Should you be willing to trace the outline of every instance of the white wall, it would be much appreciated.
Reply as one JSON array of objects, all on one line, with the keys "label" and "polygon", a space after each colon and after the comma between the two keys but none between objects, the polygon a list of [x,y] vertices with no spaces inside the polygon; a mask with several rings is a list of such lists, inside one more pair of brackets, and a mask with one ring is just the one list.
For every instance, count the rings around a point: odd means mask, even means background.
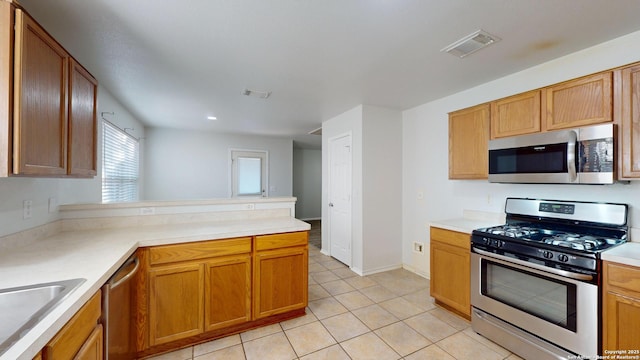
[{"label": "white wall", "polygon": [[[98,175],[92,179],[57,179],[16,177],[12,178],[0,178],[0,236],[11,234],[48,223],[59,219],[59,214],[56,207],[53,212],[49,212],[49,199],[53,199],[54,204],[93,203],[101,201],[101,159],[102,129],[98,126]],[[121,128],[128,127],[136,129],[138,136],[144,136],[143,126],[130,115],[113,97],[104,87],[98,87],[98,123],[101,123],[100,112],[115,112],[115,116],[108,117],[112,122]],[[32,218],[28,219],[23,219],[23,200],[33,200]]]},{"label": "white wall", "polygon": [[402,248],[402,217],[402,115],[400,111],[370,106],[363,106],[363,173],[362,177],[364,264],[365,273],[377,272],[402,266]]},{"label": "white wall", "polygon": [[296,206],[296,218],[304,220],[312,220],[321,218],[321,208],[322,204],[321,200],[322,192],[322,151],[319,149],[293,148],[293,194],[297,199]]},{"label": "white wall", "polygon": [[[400,267],[402,263],[401,250],[401,199],[402,119],[399,111],[365,105],[361,105],[323,123],[322,156],[322,170],[324,175],[322,183],[322,209],[323,219],[329,219],[328,200],[328,158],[329,140],[347,133],[352,134],[352,261],[351,268],[361,274],[368,274]],[[322,248],[324,253],[329,253],[329,221],[322,221]]]},{"label": "white wall", "polygon": [[[412,241],[422,241],[429,245],[429,221],[460,217],[464,209],[503,213],[506,196],[629,203],[632,208],[640,208],[640,181],[629,185],[617,184],[605,186],[589,185],[552,185],[492,184],[482,180],[448,180],[448,112],[600,71],[640,60],[640,53],[629,49],[635,49],[640,42],[640,31],[596,46],[467,90],[417,107],[403,112],[403,262],[420,273],[429,276],[429,254],[420,255],[412,252]],[[640,211],[631,211],[630,226],[640,226]],[[422,201],[417,198],[418,192],[425,193]],[[472,56],[462,61],[474,61]]]},{"label": "white wall", "polygon": [[268,169],[269,196],[292,196],[292,186],[293,143],[291,139],[276,138],[261,136],[249,136],[197,131],[160,128],[148,128],[146,132],[145,147],[146,154],[145,165],[144,200],[172,200],[226,198],[230,196],[230,149],[255,150],[268,150]]}]

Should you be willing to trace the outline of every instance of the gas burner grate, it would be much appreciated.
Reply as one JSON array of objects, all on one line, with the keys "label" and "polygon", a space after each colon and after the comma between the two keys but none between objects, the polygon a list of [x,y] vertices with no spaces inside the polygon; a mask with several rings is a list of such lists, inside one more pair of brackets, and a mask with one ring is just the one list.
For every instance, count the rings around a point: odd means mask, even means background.
[{"label": "gas burner grate", "polygon": [[539,233],[539,230],[534,228],[528,227],[519,226],[511,225],[504,225],[502,226],[498,226],[486,229],[486,232],[490,233],[490,234],[506,236],[516,238],[526,238]]},{"label": "gas burner grate", "polygon": [[558,234],[553,236],[547,237],[542,239],[543,243],[547,244],[579,250],[596,250],[600,248],[607,243],[606,241],[589,235],[582,236],[577,234]]}]

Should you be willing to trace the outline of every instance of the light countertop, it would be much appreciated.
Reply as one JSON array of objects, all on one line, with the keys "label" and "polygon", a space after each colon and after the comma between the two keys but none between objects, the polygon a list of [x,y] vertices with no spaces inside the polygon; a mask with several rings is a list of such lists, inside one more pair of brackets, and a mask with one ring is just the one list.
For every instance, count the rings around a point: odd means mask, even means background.
[{"label": "light countertop", "polygon": [[37,242],[3,251],[0,255],[0,289],[85,277],[86,281],[75,290],[60,304],[15,344],[0,356],[0,360],[19,359],[32,359],[81,307],[92,295],[96,293],[109,278],[138,247],[268,234],[310,230],[309,224],[291,217],[277,217],[277,218],[147,226],[128,228],[90,230],[63,232]]},{"label": "light countertop", "polygon": [[476,211],[469,211],[465,210],[462,217],[456,218],[432,221],[428,224],[431,226],[441,228],[448,230],[472,234],[470,233],[475,229],[488,227],[505,224],[504,214],[482,212]]},{"label": "light countertop", "polygon": [[636,242],[628,242],[609,250],[602,253],[602,260],[610,261],[633,266],[640,267],[640,243]]}]

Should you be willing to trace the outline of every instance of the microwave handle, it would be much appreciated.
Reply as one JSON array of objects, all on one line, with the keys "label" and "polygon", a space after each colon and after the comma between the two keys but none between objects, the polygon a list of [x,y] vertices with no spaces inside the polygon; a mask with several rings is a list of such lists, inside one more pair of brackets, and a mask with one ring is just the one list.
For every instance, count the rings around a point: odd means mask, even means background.
[{"label": "microwave handle", "polygon": [[577,176],[576,161],[578,148],[577,143],[577,133],[572,130],[568,131],[567,154],[567,167],[570,178],[570,182],[574,182],[577,180]]}]

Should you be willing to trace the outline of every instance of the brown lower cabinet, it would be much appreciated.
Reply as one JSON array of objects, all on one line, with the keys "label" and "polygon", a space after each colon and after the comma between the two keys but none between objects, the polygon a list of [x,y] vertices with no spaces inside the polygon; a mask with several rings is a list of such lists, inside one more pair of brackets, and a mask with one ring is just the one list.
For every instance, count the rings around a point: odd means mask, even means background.
[{"label": "brown lower cabinet", "polygon": [[103,328],[99,321],[101,314],[101,292],[98,291],[69,321],[43,349],[36,359],[51,360],[65,360],[69,359],[80,360],[99,360],[103,359]]},{"label": "brown lower cabinet", "polygon": [[301,315],[307,305],[308,257],[308,232],[297,232],[159,246],[139,249],[139,253],[142,269],[137,286],[137,340],[138,356],[144,356],[164,352]]},{"label": "brown lower cabinet", "polygon": [[467,319],[470,319],[471,310],[470,299],[470,234],[462,233],[438,228],[430,227],[430,295],[435,299],[437,304],[455,312]]},{"label": "brown lower cabinet", "polygon": [[614,350],[638,351],[640,347],[640,305],[640,268],[606,261],[604,262],[603,291],[603,353]]},{"label": "brown lower cabinet", "polygon": [[306,307],[307,303],[308,287],[308,232],[299,233],[292,233],[260,236],[256,236],[256,251],[254,259],[254,301],[254,318],[258,319],[285,312]]}]

